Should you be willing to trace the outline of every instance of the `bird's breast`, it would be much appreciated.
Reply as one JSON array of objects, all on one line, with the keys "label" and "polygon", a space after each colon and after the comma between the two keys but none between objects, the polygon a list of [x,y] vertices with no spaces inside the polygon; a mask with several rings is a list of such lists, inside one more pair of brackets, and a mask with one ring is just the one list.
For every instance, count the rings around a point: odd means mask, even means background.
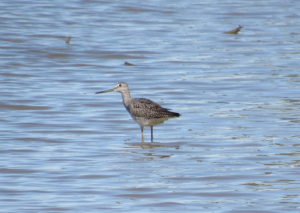
[{"label": "bird's breast", "polygon": [[144,126],[154,126],[162,123],[169,118],[153,118],[137,117],[132,117],[139,125]]}]

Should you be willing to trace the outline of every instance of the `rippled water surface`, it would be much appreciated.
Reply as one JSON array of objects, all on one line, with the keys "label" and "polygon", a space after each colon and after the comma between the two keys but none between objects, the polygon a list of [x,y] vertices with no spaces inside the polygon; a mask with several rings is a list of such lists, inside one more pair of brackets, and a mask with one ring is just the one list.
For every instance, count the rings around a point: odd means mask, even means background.
[{"label": "rippled water surface", "polygon": [[[5,0],[0,2],[0,198],[0,212],[217,212],[300,212],[300,76],[299,72],[300,50],[300,2],[295,0],[245,1],[218,1],[214,0],[160,1],[85,1],[81,0],[53,1],[31,1]],[[154,128],[155,144],[140,144],[140,127],[134,123],[122,105],[120,94],[112,93],[95,95],[95,91],[112,88],[119,80],[128,82],[134,97],[147,97],[183,115],[179,118],[170,120]],[[239,34],[224,34],[239,25],[244,26]],[[146,127],[146,140],[150,141],[150,130]]]}]

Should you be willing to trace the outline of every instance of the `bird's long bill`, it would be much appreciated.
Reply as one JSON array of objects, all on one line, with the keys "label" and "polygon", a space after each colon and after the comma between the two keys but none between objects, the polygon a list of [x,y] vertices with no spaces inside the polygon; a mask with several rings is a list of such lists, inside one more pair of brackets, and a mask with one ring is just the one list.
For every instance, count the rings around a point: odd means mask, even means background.
[{"label": "bird's long bill", "polygon": [[110,89],[102,91],[96,92],[96,94],[105,93],[109,92],[113,92],[115,89],[115,88],[111,88],[113,89]]}]

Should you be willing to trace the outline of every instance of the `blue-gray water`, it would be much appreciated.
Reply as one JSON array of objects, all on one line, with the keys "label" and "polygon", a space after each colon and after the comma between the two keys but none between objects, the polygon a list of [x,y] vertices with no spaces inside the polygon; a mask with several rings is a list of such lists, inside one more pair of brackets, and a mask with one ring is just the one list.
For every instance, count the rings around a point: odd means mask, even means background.
[{"label": "blue-gray water", "polygon": [[[300,92],[300,30],[300,2],[296,0],[242,1],[193,0],[181,1],[163,0],[147,1],[84,1],[77,0],[31,1],[5,0],[0,2],[0,198],[0,212],[150,212],[226,212],[230,213],[261,212],[300,212]],[[170,120],[154,129],[155,142],[160,146],[140,146],[140,129],[132,120],[122,105],[120,94],[112,93],[94,95],[97,91],[113,87],[119,80],[128,82],[134,97],[147,97],[183,115],[179,118]],[[239,25],[245,26],[238,35],[223,34]],[[149,129],[146,129],[146,141],[150,140]],[[124,66],[125,60],[136,66]],[[71,36],[71,42],[65,42]]]}]

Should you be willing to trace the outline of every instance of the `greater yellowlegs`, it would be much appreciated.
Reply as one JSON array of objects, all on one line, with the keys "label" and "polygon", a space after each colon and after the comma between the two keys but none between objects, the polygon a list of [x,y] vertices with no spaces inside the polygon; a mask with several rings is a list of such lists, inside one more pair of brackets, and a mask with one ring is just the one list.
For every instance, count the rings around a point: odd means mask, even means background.
[{"label": "greater yellowlegs", "polygon": [[122,95],[123,103],[126,109],[134,120],[140,125],[142,138],[142,142],[144,142],[144,126],[150,126],[151,130],[151,142],[153,142],[153,126],[160,124],[167,120],[171,118],[179,117],[181,115],[178,113],[169,111],[168,109],[162,107],[158,104],[148,99],[142,98],[131,98],[129,89],[128,84],[124,82],[120,82],[114,88],[98,92],[95,94],[110,92],[120,92]]}]

